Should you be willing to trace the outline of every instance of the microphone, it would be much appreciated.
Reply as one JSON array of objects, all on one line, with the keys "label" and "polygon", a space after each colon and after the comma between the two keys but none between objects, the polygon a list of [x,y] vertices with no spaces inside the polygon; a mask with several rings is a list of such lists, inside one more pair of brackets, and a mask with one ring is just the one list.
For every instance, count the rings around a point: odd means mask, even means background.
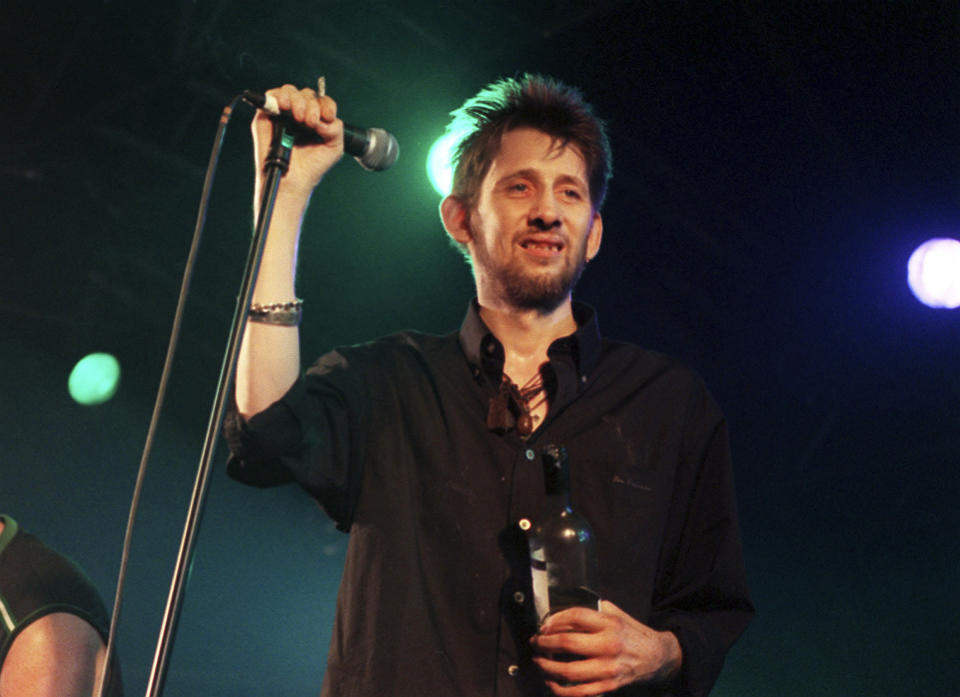
[{"label": "microphone", "polygon": [[[384,129],[378,128],[366,129],[343,123],[344,151],[351,155],[367,171],[382,171],[391,167],[396,161],[399,155],[399,146],[395,137]],[[282,115],[275,99],[246,89],[243,94],[244,101],[275,116]],[[296,136],[319,141],[320,137],[314,132],[291,120],[291,127],[298,132]]]}]

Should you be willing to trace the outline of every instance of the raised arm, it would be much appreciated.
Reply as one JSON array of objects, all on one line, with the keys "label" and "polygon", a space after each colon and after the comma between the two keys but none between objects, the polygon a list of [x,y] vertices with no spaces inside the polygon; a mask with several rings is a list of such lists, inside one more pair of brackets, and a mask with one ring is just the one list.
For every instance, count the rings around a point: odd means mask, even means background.
[{"label": "raised arm", "polygon": [[[267,92],[276,98],[279,108],[321,136],[324,142],[297,145],[292,153],[289,170],[281,181],[253,294],[253,304],[266,305],[294,301],[298,243],[301,226],[312,192],[326,174],[343,155],[343,123],[336,117],[337,105],[330,97],[319,95],[313,90],[286,85]],[[236,377],[236,401],[240,413],[245,419],[263,410],[283,395],[297,379],[300,371],[299,331],[297,327],[248,321],[239,356]],[[272,139],[273,123],[265,113],[259,111],[252,124],[256,169],[254,211],[256,216],[264,184],[263,164]]]}]

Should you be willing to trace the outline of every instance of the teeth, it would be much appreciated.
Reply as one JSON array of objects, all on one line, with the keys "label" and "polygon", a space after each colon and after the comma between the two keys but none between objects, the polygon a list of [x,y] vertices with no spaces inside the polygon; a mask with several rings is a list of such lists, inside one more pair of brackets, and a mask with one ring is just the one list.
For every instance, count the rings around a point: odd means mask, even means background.
[{"label": "teeth", "polygon": [[546,249],[554,251],[560,251],[562,245],[556,244],[541,243],[533,241],[528,241],[521,244],[525,248],[534,247],[542,249]]}]

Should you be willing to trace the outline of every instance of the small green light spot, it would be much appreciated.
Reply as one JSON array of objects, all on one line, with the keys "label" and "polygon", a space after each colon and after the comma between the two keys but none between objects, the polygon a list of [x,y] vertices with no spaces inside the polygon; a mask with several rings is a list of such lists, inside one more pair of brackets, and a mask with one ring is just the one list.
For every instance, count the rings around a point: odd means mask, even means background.
[{"label": "small green light spot", "polygon": [[442,196],[449,194],[452,188],[453,171],[451,165],[451,150],[459,139],[457,134],[448,133],[436,140],[429,150],[426,166],[427,173],[430,181],[435,190]]},{"label": "small green light spot", "polygon": [[115,357],[106,353],[94,353],[86,356],[77,363],[71,372],[68,381],[68,387],[71,397],[81,405],[97,405],[105,402],[112,398],[118,389],[120,378],[120,365]]}]

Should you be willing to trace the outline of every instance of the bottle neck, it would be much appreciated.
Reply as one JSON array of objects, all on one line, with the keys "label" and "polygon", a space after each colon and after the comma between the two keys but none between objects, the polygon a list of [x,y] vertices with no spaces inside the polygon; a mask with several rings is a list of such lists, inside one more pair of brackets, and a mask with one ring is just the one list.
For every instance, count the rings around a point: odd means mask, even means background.
[{"label": "bottle neck", "polygon": [[548,490],[546,497],[546,506],[549,511],[554,512],[558,512],[571,511],[570,498],[570,494],[568,490],[552,491]]},{"label": "bottle neck", "polygon": [[570,486],[569,467],[566,452],[563,446],[549,445],[544,448],[543,455],[543,474],[547,505],[551,511],[557,511],[570,510]]}]

